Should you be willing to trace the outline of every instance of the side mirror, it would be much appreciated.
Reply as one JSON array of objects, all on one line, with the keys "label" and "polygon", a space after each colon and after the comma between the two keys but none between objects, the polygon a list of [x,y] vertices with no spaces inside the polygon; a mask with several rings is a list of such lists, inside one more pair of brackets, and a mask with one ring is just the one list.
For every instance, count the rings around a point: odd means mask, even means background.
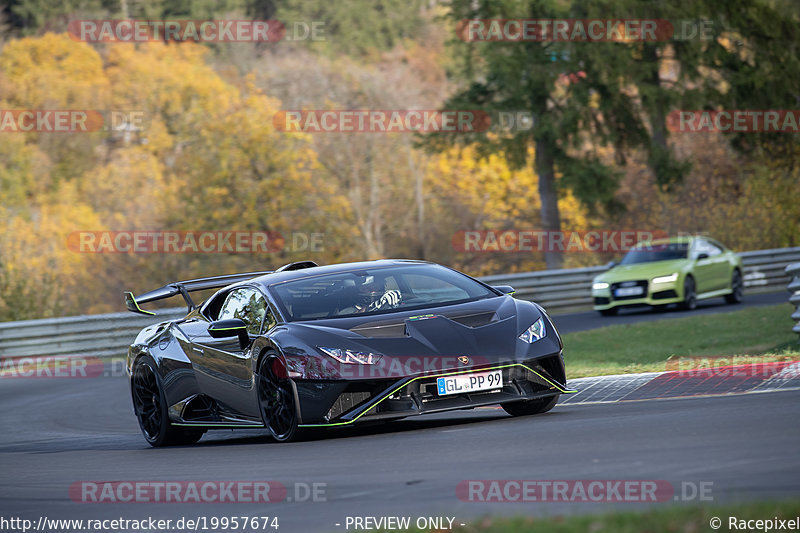
[{"label": "side mirror", "polygon": [[708,254],[704,253],[700,253],[697,257],[698,262],[700,260],[706,259],[710,256]]},{"label": "side mirror", "polygon": [[617,264],[617,262],[612,260],[613,261],[609,261],[606,265],[606,267],[610,269],[611,268],[615,267]]},{"label": "side mirror", "polygon": [[247,327],[244,321],[238,318],[219,320],[210,323],[208,329],[210,336],[214,338],[228,338],[238,336],[241,348],[243,349],[247,347],[249,343],[249,337],[247,331]]},{"label": "side mirror", "polygon": [[515,290],[512,286],[505,285],[503,286],[493,286],[494,289],[499,291],[504,294],[508,294],[508,295],[512,294],[516,291]]}]

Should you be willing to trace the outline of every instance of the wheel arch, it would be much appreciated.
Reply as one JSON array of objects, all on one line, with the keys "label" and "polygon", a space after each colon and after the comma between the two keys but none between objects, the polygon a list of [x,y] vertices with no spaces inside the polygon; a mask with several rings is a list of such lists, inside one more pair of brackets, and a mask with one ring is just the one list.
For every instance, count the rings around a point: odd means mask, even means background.
[{"label": "wheel arch", "polygon": [[294,402],[298,425],[303,423],[302,412],[300,404],[299,396],[296,384],[293,378],[288,375],[288,366],[286,357],[281,347],[272,339],[264,336],[265,342],[257,347],[258,354],[255,359],[255,365],[254,374],[256,374],[265,356],[270,352],[275,352],[282,362],[287,371],[287,377],[289,381],[295,401]]},{"label": "wheel arch", "polygon": [[148,357],[155,363],[158,372],[160,375],[162,371],[160,358],[152,354],[151,350],[146,346],[132,346],[129,351],[128,360],[128,374],[129,378],[133,378],[133,371],[137,363],[143,358]]},{"label": "wheel arch", "polygon": [[685,298],[685,284],[687,279],[691,279],[695,286],[695,292],[697,284],[693,271],[691,269],[687,269],[682,273],[684,274],[680,277],[680,281],[677,285],[678,290],[679,288],[681,298]]}]

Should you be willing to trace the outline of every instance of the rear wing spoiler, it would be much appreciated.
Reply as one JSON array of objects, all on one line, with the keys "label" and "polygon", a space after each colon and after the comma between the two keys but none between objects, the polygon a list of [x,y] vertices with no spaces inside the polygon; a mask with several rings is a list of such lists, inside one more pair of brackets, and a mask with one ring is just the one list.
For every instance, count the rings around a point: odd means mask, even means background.
[{"label": "rear wing spoiler", "polygon": [[137,296],[130,292],[125,292],[125,303],[128,310],[135,313],[147,315],[155,315],[155,313],[142,309],[141,304],[164,299],[179,295],[183,296],[190,312],[197,307],[188,293],[209,289],[219,288],[267,274],[273,271],[260,271],[203,278],[174,282]]},{"label": "rear wing spoiler", "polygon": [[318,266],[314,261],[298,261],[283,266],[273,271],[266,271],[243,273],[201,278],[170,283],[160,288],[152,290],[136,297],[132,292],[125,292],[125,303],[128,310],[135,313],[146,315],[155,315],[155,313],[141,308],[140,304],[169,298],[180,294],[184,299],[190,312],[197,308],[188,293],[192,292],[223,287],[236,283],[249,280],[259,276],[275,272],[298,270]]}]

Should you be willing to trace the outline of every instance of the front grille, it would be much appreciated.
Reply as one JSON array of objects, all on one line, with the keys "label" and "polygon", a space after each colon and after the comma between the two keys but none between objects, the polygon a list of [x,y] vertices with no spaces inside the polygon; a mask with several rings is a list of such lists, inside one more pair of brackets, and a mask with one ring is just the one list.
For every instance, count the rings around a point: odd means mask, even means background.
[{"label": "front grille", "polygon": [[327,415],[327,419],[331,420],[336,418],[355,407],[365,402],[371,398],[371,394],[368,392],[345,392],[339,396],[332,406]]},{"label": "front grille", "polygon": [[[409,415],[458,409],[464,409],[531,398],[549,397],[558,393],[565,381],[563,366],[560,353],[545,358],[525,361],[522,365],[507,366],[499,369],[503,376],[503,387],[439,396],[437,384],[438,374],[417,378],[402,378],[406,383],[397,389],[398,382],[379,381],[352,383],[339,393],[325,416],[319,416],[327,423],[358,418],[369,420],[401,418]],[[492,368],[486,368],[477,371],[487,371]]]},{"label": "front grille", "polygon": [[[435,402],[443,399],[447,400],[464,395],[475,397],[493,394],[500,389],[477,391],[460,395],[438,395],[437,376],[422,379],[411,383],[394,393],[388,400],[397,400],[415,398],[422,403]],[[519,386],[527,394],[539,391],[548,390],[552,388],[550,384],[539,376],[522,367],[515,366],[502,369],[504,391],[516,391]],[[563,385],[565,378],[562,364],[559,356],[555,356],[526,362],[525,364],[545,377]]]},{"label": "front grille", "polygon": [[[647,297],[648,281],[646,280],[637,280],[635,281],[629,281],[614,283],[610,286],[611,290],[612,298],[617,301],[639,299]],[[643,291],[641,294],[625,296],[616,296],[615,291],[620,288],[624,288],[637,287],[635,286],[642,287]]]},{"label": "front grille", "polygon": [[655,292],[651,296],[654,300],[676,298],[677,294],[675,290],[664,290],[666,291]]}]

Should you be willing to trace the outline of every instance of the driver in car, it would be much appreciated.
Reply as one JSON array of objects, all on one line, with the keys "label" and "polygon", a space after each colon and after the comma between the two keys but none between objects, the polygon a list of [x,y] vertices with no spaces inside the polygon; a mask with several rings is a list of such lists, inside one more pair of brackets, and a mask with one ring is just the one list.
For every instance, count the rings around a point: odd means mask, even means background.
[{"label": "driver in car", "polygon": [[372,312],[384,309],[396,308],[400,304],[401,298],[401,294],[399,290],[386,290],[382,285],[373,280],[369,280],[358,287],[357,296],[356,301],[353,306],[340,310],[340,314],[354,314]]}]

